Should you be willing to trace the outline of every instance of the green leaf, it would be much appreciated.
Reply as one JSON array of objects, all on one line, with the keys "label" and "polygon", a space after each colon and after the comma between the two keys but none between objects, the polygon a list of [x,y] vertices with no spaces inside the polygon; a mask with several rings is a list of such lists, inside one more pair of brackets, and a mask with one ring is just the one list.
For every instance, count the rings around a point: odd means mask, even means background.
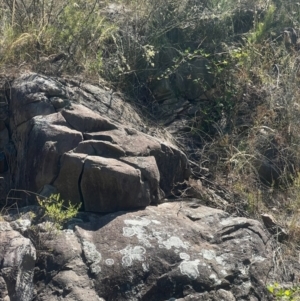
[{"label": "green leaf", "polygon": [[274,287],[271,285],[267,287],[268,291],[273,294],[274,292]]},{"label": "green leaf", "polygon": [[291,295],[291,291],[289,290],[287,290],[284,292],[285,296],[290,296]]}]

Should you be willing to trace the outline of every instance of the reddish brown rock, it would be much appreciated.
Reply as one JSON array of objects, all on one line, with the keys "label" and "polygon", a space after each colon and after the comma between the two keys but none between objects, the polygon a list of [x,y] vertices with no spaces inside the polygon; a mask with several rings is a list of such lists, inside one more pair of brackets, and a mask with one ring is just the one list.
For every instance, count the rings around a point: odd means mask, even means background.
[{"label": "reddish brown rock", "polygon": [[142,181],[141,173],[139,169],[135,169],[129,165],[117,160],[104,158],[96,156],[90,156],[85,159],[84,169],[81,180],[81,190],[84,201],[85,210],[95,212],[107,212],[144,207],[150,204],[151,200],[149,183],[146,181]]},{"label": "reddish brown rock", "polygon": [[[115,103],[116,109],[108,102],[106,93],[99,88],[86,85],[82,89],[73,82],[68,84],[62,80],[44,77],[37,74],[28,74],[21,77],[12,83],[12,99],[10,99],[10,107],[12,114],[10,125],[17,156],[15,166],[10,166],[11,177],[15,180],[14,187],[29,190],[35,192],[40,191],[45,187],[54,186],[64,199],[69,200],[75,204],[83,202],[87,210],[94,210],[98,212],[145,207],[151,203],[158,203],[163,197],[172,195],[177,184],[183,182],[189,177],[190,171],[188,161],[185,155],[173,145],[145,134],[133,128],[141,121],[133,110],[130,115],[130,105],[117,98]],[[9,166],[3,166],[2,171],[7,171]],[[119,123],[124,121],[124,126]]]},{"label": "reddish brown rock", "polygon": [[[47,184],[51,184],[53,180],[57,177],[59,170],[59,161],[61,156],[78,145],[82,140],[82,134],[63,125],[58,125],[48,122],[48,117],[37,117],[33,118],[32,123],[33,125],[28,138],[27,151],[28,157],[26,166],[28,174],[27,178],[28,182],[27,186],[29,190],[36,191],[40,189]],[[50,114],[50,121],[52,117]]]},{"label": "reddish brown rock", "polygon": [[81,194],[81,190],[80,185],[81,177],[83,170],[84,161],[87,155],[83,154],[77,154],[72,152],[70,153],[66,153],[62,156],[60,164],[61,166],[58,176],[54,183],[54,187],[59,191],[62,198],[63,199],[77,205],[82,203],[83,201]]},{"label": "reddish brown rock", "polygon": [[79,144],[74,150],[75,153],[81,153],[90,155],[94,155],[109,158],[121,158],[119,157],[125,156],[125,151],[121,147],[116,144],[113,144],[107,141],[88,140],[80,143]]},{"label": "reddish brown rock", "polygon": [[156,162],[155,158],[152,156],[148,156],[150,157],[125,157],[121,158],[122,161],[140,170],[141,172],[142,179],[143,181],[147,181],[149,184],[151,199],[151,203],[155,204],[159,202],[160,200],[164,198],[164,193],[160,188],[160,175]]},{"label": "reddish brown rock", "polygon": [[90,132],[99,131],[112,130],[118,127],[112,123],[107,119],[94,112],[86,107],[82,106],[83,105],[72,104],[72,106],[65,108],[62,112],[62,114],[72,128],[81,132]]}]

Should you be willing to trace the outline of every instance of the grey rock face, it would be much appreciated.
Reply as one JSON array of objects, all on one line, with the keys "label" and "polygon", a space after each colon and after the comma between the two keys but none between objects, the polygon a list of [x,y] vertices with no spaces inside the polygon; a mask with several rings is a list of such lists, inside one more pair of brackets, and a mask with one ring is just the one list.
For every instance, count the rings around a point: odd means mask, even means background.
[{"label": "grey rock face", "polygon": [[11,229],[8,223],[0,222],[0,239],[1,243],[0,248],[0,288],[2,300],[19,301],[28,301],[32,300],[34,287],[33,282],[34,269],[36,257],[36,251],[29,239],[25,238],[19,233]]},{"label": "grey rock face", "polygon": [[16,187],[36,192],[41,191],[48,185],[54,186],[64,199],[69,200],[74,204],[83,203],[85,209],[90,211],[105,212],[145,207],[151,203],[158,203],[165,195],[169,197],[177,183],[181,183],[189,177],[190,170],[187,158],[182,152],[173,145],[145,134],[132,127],[141,128],[142,121],[131,107],[120,99],[99,88],[88,85],[77,85],[74,81],[68,82],[33,74],[22,76],[12,83],[10,106],[12,113],[10,123],[12,138],[16,148],[17,156],[14,178]]},{"label": "grey rock face", "polygon": [[202,206],[194,202],[175,202],[162,204],[155,207],[150,206],[143,210],[132,212],[118,212],[102,216],[84,213],[70,225],[69,230],[62,231],[50,239],[41,239],[42,243],[41,248],[51,250],[38,260],[35,281],[35,285],[38,289],[34,300],[43,301],[50,300],[54,301],[63,300],[75,301],[80,300],[103,300],[107,301],[120,300],[143,300],[147,301],[184,300],[269,300],[265,283],[273,275],[272,264],[271,239],[259,222],[244,218],[233,218],[223,211]]}]

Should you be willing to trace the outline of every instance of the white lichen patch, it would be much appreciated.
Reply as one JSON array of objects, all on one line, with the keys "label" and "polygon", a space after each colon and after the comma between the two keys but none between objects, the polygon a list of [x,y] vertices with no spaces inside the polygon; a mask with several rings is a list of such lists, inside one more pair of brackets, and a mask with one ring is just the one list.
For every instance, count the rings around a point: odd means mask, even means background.
[{"label": "white lichen patch", "polygon": [[110,258],[109,258],[105,260],[105,264],[109,266],[115,265],[114,264],[114,260]]},{"label": "white lichen patch", "polygon": [[148,272],[149,270],[149,264],[147,263],[142,263],[142,267],[144,272]]},{"label": "white lichen patch", "polygon": [[[123,227],[123,237],[131,237],[135,236],[139,240],[139,244],[147,248],[153,248],[154,240],[159,248],[174,249],[174,251],[177,255],[179,253],[179,249],[183,249],[187,250],[190,246],[189,243],[182,241],[179,237],[175,236],[173,230],[170,232],[160,228],[158,232],[154,227],[162,223],[156,220],[150,220],[146,218],[142,218],[140,219],[129,219],[123,220],[127,227]],[[123,260],[124,265],[130,265],[131,261],[127,258]],[[152,223],[153,227],[149,228],[146,227]]]},{"label": "white lichen patch", "polygon": [[189,255],[186,253],[181,252],[179,255],[180,258],[184,260],[189,260],[190,259],[190,255]]},{"label": "white lichen patch", "polygon": [[132,248],[131,246],[127,246],[127,247],[119,252],[123,255],[124,255],[122,258],[122,264],[124,267],[128,267],[131,266],[134,260],[140,261],[142,262],[146,260],[145,254],[146,252],[145,248],[141,246],[136,246]]},{"label": "white lichen patch", "polygon": [[12,229],[12,228],[8,222],[0,222],[0,232],[5,231],[11,231]]},{"label": "white lichen patch", "polygon": [[161,224],[161,222],[156,220],[151,220],[151,222],[157,225]]},{"label": "white lichen patch", "polygon": [[203,253],[199,253],[203,256],[203,258],[207,260],[211,260],[216,258],[216,254],[214,250],[207,250],[203,249],[202,252]]},{"label": "white lichen patch", "polygon": [[218,278],[215,274],[211,274],[209,277],[209,279],[211,279],[214,283],[216,285],[220,285],[221,284],[221,280],[219,279]]},{"label": "white lichen patch", "polygon": [[128,267],[132,265],[132,260],[130,256],[123,256],[122,259],[122,264],[124,267]]},{"label": "white lichen patch", "polygon": [[136,234],[134,229],[130,227],[123,227],[123,236],[128,237],[134,236]]},{"label": "white lichen patch", "polygon": [[224,258],[222,254],[221,256],[216,256],[216,258],[215,258],[217,263],[220,265],[224,266],[225,264]]},{"label": "white lichen patch", "polygon": [[247,282],[243,282],[242,285],[245,287],[243,288],[249,289],[253,286],[252,285],[250,281],[245,281]]},{"label": "white lichen patch", "polygon": [[227,254],[223,254],[219,256],[217,256],[215,251],[213,250],[207,250],[203,249],[201,253],[198,253],[205,259],[211,261],[213,260],[214,261],[219,265],[224,266],[226,265],[226,257],[228,256]]},{"label": "white lichen patch", "polygon": [[[147,225],[148,221],[151,223],[151,221],[147,220],[145,220],[145,219],[141,221],[137,220],[125,220],[125,222],[127,225],[131,223],[131,224],[135,224],[129,227],[123,227],[123,236],[125,237],[129,237],[136,236],[141,244],[145,246],[146,247],[152,247],[152,246],[149,239],[150,239],[146,232],[146,230],[143,225]],[[136,224],[137,223],[142,223],[140,224]]]},{"label": "white lichen patch", "polygon": [[253,263],[256,262],[262,262],[266,260],[266,258],[259,256],[257,256],[253,255],[252,258],[251,262]]},{"label": "white lichen patch", "polygon": [[139,219],[129,220],[124,220],[124,222],[126,225],[137,226],[147,226],[152,222],[149,219],[145,218],[140,218],[142,219],[137,220]]},{"label": "white lichen patch", "polygon": [[96,250],[96,246],[93,244],[87,241],[83,241],[82,246],[83,244],[83,251],[86,259],[88,263],[100,263],[100,262],[102,258],[101,253],[100,253]]},{"label": "white lichen patch", "polygon": [[97,264],[92,264],[90,267],[91,274],[92,273],[96,275],[100,273],[101,271],[101,267]]},{"label": "white lichen patch", "polygon": [[28,219],[19,219],[17,220],[12,222],[11,225],[14,230],[23,232],[27,230],[31,225],[31,221]]},{"label": "white lichen patch", "polygon": [[242,275],[247,275],[248,273],[248,268],[244,267],[240,267],[239,270]]},{"label": "white lichen patch", "polygon": [[102,258],[101,253],[98,252],[95,245],[89,242],[84,240],[82,243],[83,248],[83,252],[86,260],[89,265],[90,265],[90,269],[92,273],[97,274],[101,271],[101,267],[99,265],[101,261]]},{"label": "white lichen patch", "polygon": [[162,243],[165,247],[165,248],[169,250],[170,249],[173,247],[176,248],[180,248],[187,249],[189,248],[189,244],[187,242],[183,242],[179,237],[173,236],[167,239],[167,240],[162,242]]},{"label": "white lichen patch", "polygon": [[198,264],[201,262],[198,260],[191,261],[185,260],[179,266],[180,270],[183,275],[185,275],[191,279],[195,280],[199,275],[198,266]]}]

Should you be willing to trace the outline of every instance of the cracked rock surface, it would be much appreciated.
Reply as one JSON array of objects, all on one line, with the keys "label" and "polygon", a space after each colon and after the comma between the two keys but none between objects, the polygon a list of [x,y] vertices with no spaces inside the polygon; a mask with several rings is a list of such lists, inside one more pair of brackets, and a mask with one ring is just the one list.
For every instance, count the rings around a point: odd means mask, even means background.
[{"label": "cracked rock surface", "polygon": [[[71,301],[86,300],[96,301],[129,300],[161,301],[174,300],[268,300],[265,283],[272,274],[271,241],[269,235],[258,221],[242,218],[233,218],[223,211],[202,206],[195,200],[191,202],[178,202],[166,203],[156,206],[150,206],[143,210],[132,212],[121,211],[104,215],[81,213],[79,218],[70,222],[68,228],[51,237],[45,233],[41,233],[40,248],[43,252],[39,254],[36,264],[34,278],[27,279],[29,287],[34,285],[35,301],[50,301],[67,300]],[[0,277],[0,285],[11,286],[2,270]],[[1,228],[9,228],[9,223],[0,223]],[[7,235],[12,230],[3,230],[0,235]]]},{"label": "cracked rock surface", "polygon": [[[33,206],[24,207],[14,214],[5,210],[0,225],[0,301],[176,301],[224,300],[233,301],[261,301],[272,300],[266,292],[266,284],[275,282],[279,276],[274,263],[274,240],[258,221],[239,217],[233,217],[221,210],[201,206],[202,199],[184,199],[161,204],[161,200],[165,200],[175,192],[177,184],[189,179],[190,171],[188,160],[184,153],[165,139],[159,139],[145,134],[143,121],[136,111],[118,95],[104,89],[69,79],[51,78],[28,72],[12,82],[6,92],[6,106],[0,113],[3,117],[0,123],[0,189],[3,196],[13,187],[38,192],[47,196],[58,191],[62,198],[83,206],[76,219],[72,219],[62,231],[53,231],[54,226],[43,220],[41,208]],[[289,267],[285,277],[291,279],[293,268]]]},{"label": "cracked rock surface", "polygon": [[51,191],[59,192],[62,198],[75,204],[82,203],[85,210],[95,212],[110,212],[145,207],[150,204],[156,204],[165,197],[172,195],[177,184],[182,182],[190,176],[190,169],[188,161],[184,153],[170,143],[145,134],[138,129],[143,129],[143,121],[130,105],[124,102],[121,98],[98,87],[76,82],[42,76],[34,73],[30,73],[22,76],[12,82],[7,95],[11,115],[7,117],[9,129],[11,133],[11,142],[15,148],[15,157],[11,159],[16,165],[11,167],[11,177],[14,181],[14,187],[35,192],[42,192],[52,186]]}]

